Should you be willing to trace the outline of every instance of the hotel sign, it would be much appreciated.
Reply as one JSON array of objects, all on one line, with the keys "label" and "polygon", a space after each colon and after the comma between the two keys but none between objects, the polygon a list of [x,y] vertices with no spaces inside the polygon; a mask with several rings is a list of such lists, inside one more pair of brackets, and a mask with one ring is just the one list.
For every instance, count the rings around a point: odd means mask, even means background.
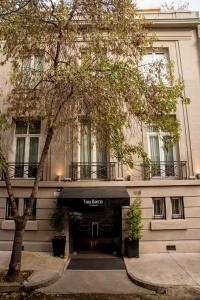
[{"label": "hotel sign", "polygon": [[104,200],[100,199],[81,199],[83,200],[83,204],[91,207],[97,207],[104,206]]}]

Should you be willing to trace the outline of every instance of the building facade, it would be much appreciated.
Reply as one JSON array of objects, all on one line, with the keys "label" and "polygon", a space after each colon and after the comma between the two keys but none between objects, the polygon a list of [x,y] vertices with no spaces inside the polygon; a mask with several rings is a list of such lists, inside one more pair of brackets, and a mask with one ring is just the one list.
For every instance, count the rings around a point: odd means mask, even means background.
[{"label": "building facade", "polygon": [[[97,137],[93,136],[90,126],[84,119],[81,123],[79,131],[74,139],[73,130],[67,128],[63,134],[65,138],[63,143],[55,138],[50,149],[32,214],[26,226],[23,245],[24,250],[52,252],[52,239],[54,232],[49,223],[50,216],[57,203],[62,206],[65,213],[65,231],[67,240],[66,253],[82,250],[103,250],[123,252],[124,242],[126,235],[125,220],[128,206],[141,192],[142,204],[143,236],[140,243],[140,253],[147,253],[165,252],[169,250],[180,252],[200,252],[200,141],[199,137],[200,125],[200,23],[198,13],[186,11],[182,12],[151,12],[142,12],[151,22],[150,34],[155,32],[158,38],[155,44],[155,52],[148,49],[144,58],[145,62],[172,60],[174,64],[176,78],[185,81],[184,94],[192,100],[190,106],[179,102],[176,115],[171,116],[181,121],[181,136],[179,142],[167,152],[164,147],[166,132],[157,131],[153,126],[148,128],[135,127],[128,138],[141,141],[151,160],[151,167],[148,171],[140,160],[136,159],[134,169],[122,165],[108,155],[106,150]],[[9,154],[9,166],[19,211],[22,214],[29,196],[44,138],[44,131],[43,124],[38,121],[31,125],[26,124],[19,120],[15,124],[10,138],[12,145]],[[7,200],[7,193],[2,172],[0,172],[0,250],[11,250],[14,231],[11,208]],[[6,83],[8,65],[0,68],[2,86]]]}]

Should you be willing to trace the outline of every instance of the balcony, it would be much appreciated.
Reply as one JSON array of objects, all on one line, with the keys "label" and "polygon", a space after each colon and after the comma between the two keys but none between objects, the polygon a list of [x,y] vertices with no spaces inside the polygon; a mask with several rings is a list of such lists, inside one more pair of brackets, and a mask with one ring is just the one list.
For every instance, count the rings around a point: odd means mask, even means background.
[{"label": "balcony", "polygon": [[[28,179],[35,178],[37,170],[38,164],[39,163],[8,163],[8,167],[11,180],[12,179]],[[4,175],[2,170],[0,168],[0,179],[3,180],[4,180]]]},{"label": "balcony", "polygon": [[116,167],[117,163],[113,162],[106,163],[96,162],[91,163],[73,162],[71,165],[71,177],[73,181],[80,180],[115,180],[116,178]]},{"label": "balcony", "polygon": [[[123,179],[132,181],[156,179],[173,179],[180,180],[187,179],[187,165],[186,161],[179,161],[165,162],[167,161],[155,162],[151,161],[149,165],[139,164],[134,165],[134,169],[132,170],[131,175],[127,176],[125,171],[124,175],[123,165],[119,163],[115,162],[103,163],[105,162],[96,162],[90,163],[74,162],[71,164],[70,169],[68,174],[72,181],[83,180],[103,180],[108,181],[119,180],[123,180]],[[35,178],[37,170],[38,163],[8,163],[8,166],[11,179],[31,179]],[[44,170],[41,181],[42,180],[54,181],[56,177],[52,178],[49,171],[47,174],[47,170]],[[4,180],[3,170],[0,167],[0,180]]]},{"label": "balcony", "polygon": [[162,161],[158,162],[152,161],[151,160],[150,165],[142,165],[143,167],[143,180],[147,180],[155,178],[160,179],[175,179],[180,180],[187,179],[187,174],[186,161]]}]

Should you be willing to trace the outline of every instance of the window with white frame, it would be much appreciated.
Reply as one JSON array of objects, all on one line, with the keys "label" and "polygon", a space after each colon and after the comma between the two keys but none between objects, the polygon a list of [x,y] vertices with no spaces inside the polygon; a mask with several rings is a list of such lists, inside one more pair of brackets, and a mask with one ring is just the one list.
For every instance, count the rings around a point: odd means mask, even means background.
[{"label": "window with white frame", "polygon": [[99,134],[93,134],[90,122],[87,120],[82,120],[80,123],[80,141],[79,150],[80,164],[79,175],[81,179],[97,179],[97,178],[101,179],[106,178],[108,170],[107,169],[107,154],[106,147],[101,138]]},{"label": "window with white frame", "polygon": [[[37,203],[37,199],[35,199],[34,202],[32,210],[30,216],[27,218],[30,220],[36,220],[36,211]],[[28,198],[24,198],[24,213],[27,206],[28,201],[29,199]]]},{"label": "window with white frame", "polygon": [[14,178],[31,178],[35,177],[37,168],[38,158],[39,145],[39,141],[41,122],[38,120],[31,123],[27,123],[22,120],[16,120],[15,141],[15,163]]},{"label": "window with white frame", "polygon": [[153,198],[153,218],[156,219],[166,219],[166,211],[165,198],[163,197],[157,197]]},{"label": "window with white frame", "polygon": [[155,81],[155,83],[163,82],[165,84],[169,84],[169,82],[167,78],[168,70],[168,64],[169,60],[168,53],[165,49],[165,51],[158,51],[160,50],[152,52],[153,51],[147,51],[144,55],[142,59],[142,66],[143,72],[145,79]]},{"label": "window with white frame", "polygon": [[[13,213],[11,204],[8,198],[6,200],[6,219],[13,219]],[[18,208],[19,200],[20,199],[16,198],[15,199],[17,207],[18,210]]]},{"label": "window with white frame", "polygon": [[43,60],[42,56],[36,55],[35,56],[25,57],[22,60],[21,69],[22,75],[22,79],[24,84],[36,83],[37,81],[41,79],[43,70]]},{"label": "window with white frame", "polygon": [[151,176],[154,177],[174,177],[176,172],[174,163],[177,159],[177,144],[170,148],[166,146],[166,141],[169,136],[170,136],[169,133],[158,130],[155,126],[150,126],[148,132],[148,149],[149,157],[151,161]]},{"label": "window with white frame", "polygon": [[171,201],[172,215],[172,219],[184,219],[184,210],[183,197],[171,197]]}]

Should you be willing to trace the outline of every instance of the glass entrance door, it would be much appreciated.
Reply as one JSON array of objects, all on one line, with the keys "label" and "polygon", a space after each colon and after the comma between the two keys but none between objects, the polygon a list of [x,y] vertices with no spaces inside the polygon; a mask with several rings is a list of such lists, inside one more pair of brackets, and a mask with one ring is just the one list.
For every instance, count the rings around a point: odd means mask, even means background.
[{"label": "glass entrance door", "polygon": [[73,211],[70,214],[70,233],[72,241],[73,247],[73,251],[90,250],[95,250],[109,252],[119,252],[120,245],[121,229],[121,224],[120,211],[117,207],[117,209],[94,209],[86,211],[81,211],[77,212]]}]

